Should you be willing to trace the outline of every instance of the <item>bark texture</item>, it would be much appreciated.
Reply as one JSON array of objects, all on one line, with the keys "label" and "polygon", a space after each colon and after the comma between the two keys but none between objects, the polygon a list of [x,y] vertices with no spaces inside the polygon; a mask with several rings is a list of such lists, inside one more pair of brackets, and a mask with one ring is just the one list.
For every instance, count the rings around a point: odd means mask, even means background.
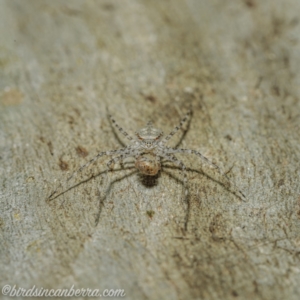
[{"label": "bark texture", "polygon": [[[156,1],[152,0],[94,1],[79,1],[1,0],[0,5],[0,172],[1,286],[8,284],[21,287],[70,288],[124,289],[128,299],[300,299],[300,195],[299,180],[300,46],[299,1],[295,0],[218,0],[206,1],[190,0]],[[108,157],[104,157],[70,182],[66,183],[68,176],[100,151],[120,148],[127,140],[114,132],[107,117],[106,107],[125,130],[132,134],[150,120],[167,134],[175,126],[192,103],[193,119],[169,144],[174,146],[179,143],[182,148],[197,149],[221,167],[237,186],[231,186],[217,173],[195,156],[177,155],[188,167],[189,198],[182,201],[182,175],[179,169],[166,162],[159,177],[148,183],[135,172],[129,160],[106,175],[105,170]],[[64,193],[47,204],[47,198],[60,181]],[[237,188],[245,194],[247,200],[241,201]]]}]

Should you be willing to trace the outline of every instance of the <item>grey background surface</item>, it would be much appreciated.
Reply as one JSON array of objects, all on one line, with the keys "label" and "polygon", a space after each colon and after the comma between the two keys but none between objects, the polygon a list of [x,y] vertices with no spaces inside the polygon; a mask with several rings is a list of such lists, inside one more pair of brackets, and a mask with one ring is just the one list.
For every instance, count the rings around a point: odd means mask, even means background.
[{"label": "grey background surface", "polygon": [[[127,299],[300,299],[300,268],[299,264],[300,236],[299,145],[300,47],[299,0],[243,1],[239,0],[187,1],[2,1],[0,5],[0,173],[1,287],[7,284],[21,287],[66,288],[72,287],[98,289],[117,288],[125,290]],[[178,155],[188,168],[189,205],[180,199],[183,191],[181,171],[168,164],[152,187],[147,187],[127,162],[123,169],[116,165],[106,181],[105,172],[107,158],[100,159],[96,165],[66,186],[68,176],[100,151],[122,147],[107,118],[106,106],[127,132],[134,133],[150,119],[166,133],[172,129],[192,103],[193,117],[180,145],[184,148],[197,149],[220,166],[246,196],[246,202],[242,202],[219,174],[194,156]],[[45,201],[60,181],[66,192],[49,203]],[[101,210],[98,203],[107,180],[111,184]],[[169,144],[175,146],[180,140],[181,132]],[[95,219],[100,213],[99,224],[95,226]],[[90,174],[98,175],[88,181]]]}]

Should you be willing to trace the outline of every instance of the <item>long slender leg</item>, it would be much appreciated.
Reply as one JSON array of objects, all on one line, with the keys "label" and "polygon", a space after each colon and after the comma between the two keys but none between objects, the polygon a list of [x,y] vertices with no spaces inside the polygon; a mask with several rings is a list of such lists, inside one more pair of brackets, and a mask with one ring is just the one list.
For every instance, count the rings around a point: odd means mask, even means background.
[{"label": "long slender leg", "polygon": [[119,125],[118,124],[114,118],[113,119],[112,115],[108,114],[108,116],[110,119],[113,125],[119,130],[121,134],[125,136],[128,140],[132,141],[134,139]]},{"label": "long slender leg", "polygon": [[189,196],[188,195],[187,181],[186,166],[179,160],[173,155],[172,155],[169,153],[159,153],[159,156],[166,159],[167,160],[172,162],[177,165],[177,166],[181,168],[183,175],[183,182],[185,193],[185,197]]},{"label": "long slender leg", "polygon": [[125,152],[120,155],[111,159],[107,162],[107,169],[112,169],[115,163],[119,162],[119,160],[121,164],[122,162],[122,160],[128,157],[133,157],[137,154],[130,148],[129,147],[127,152],[125,148]]},{"label": "long slender leg", "polygon": [[245,196],[236,186],[225,173],[221,171],[220,167],[215,164],[212,162],[198,151],[194,150],[186,149],[175,148],[177,149],[171,148],[166,148],[166,152],[169,153],[180,153],[193,154],[199,157],[218,171],[220,175],[221,175],[226,178],[229,183],[245,198],[246,198]]},{"label": "long slender leg", "polygon": [[[119,149],[116,150],[106,151],[104,151],[99,153],[93,158],[85,164],[83,165],[68,178],[67,177],[66,183],[68,182],[79,173],[84,169],[93,163],[98,159],[103,156],[107,156],[117,154],[123,153],[127,153],[126,149],[127,150],[131,149],[127,147]],[[61,182],[58,186],[51,194],[47,199],[48,200],[50,200],[56,198],[57,195],[56,194],[59,189],[62,185],[62,183]]]},{"label": "long slender leg", "polygon": [[108,174],[108,172],[113,169],[115,163],[117,163],[117,162],[122,160],[124,158],[124,154],[123,154],[121,155],[120,155],[116,157],[109,160],[106,165],[107,166],[105,174],[105,177],[106,181],[104,185],[104,190],[105,190],[103,198],[103,200],[106,196],[107,192],[108,188],[107,190]]},{"label": "long slender leg", "polygon": [[166,144],[168,140],[170,140],[172,137],[174,135],[181,129],[184,124],[189,118],[192,112],[191,107],[181,120],[179,124],[180,125],[175,126],[173,130],[164,138],[162,140],[160,143],[162,146]]},{"label": "long slender leg", "polygon": [[124,158],[133,156],[131,155],[133,154],[129,151],[127,151],[127,152],[109,160],[106,165],[107,166],[105,174],[105,180],[103,185],[103,189],[104,191],[101,196],[101,192],[99,188],[99,192],[100,197],[99,202],[99,212],[97,215],[95,222],[96,226],[99,222],[100,216],[102,208],[103,203],[110,189],[111,183],[111,182],[109,179],[109,171],[113,169],[114,164],[118,162],[118,161],[122,161]]}]

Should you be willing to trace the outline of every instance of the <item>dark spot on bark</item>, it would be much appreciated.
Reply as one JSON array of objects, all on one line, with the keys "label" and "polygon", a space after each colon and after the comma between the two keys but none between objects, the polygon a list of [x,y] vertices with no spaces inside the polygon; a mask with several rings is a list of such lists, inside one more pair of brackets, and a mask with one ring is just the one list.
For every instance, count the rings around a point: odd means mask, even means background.
[{"label": "dark spot on bark", "polygon": [[109,3],[104,3],[102,6],[103,9],[107,11],[112,11],[116,8],[115,7],[113,4]]},{"label": "dark spot on bark", "polygon": [[49,149],[51,155],[53,155],[53,146],[51,141],[47,142],[47,145]]},{"label": "dark spot on bark", "polygon": [[284,179],[280,179],[277,184],[277,186],[278,188],[282,186],[283,184],[284,186]]},{"label": "dark spot on bark", "polygon": [[43,136],[39,137],[40,141],[44,143],[46,142]]},{"label": "dark spot on bark", "polygon": [[68,163],[64,161],[61,159],[60,158],[59,165],[60,169],[63,171],[69,170],[68,169]]},{"label": "dark spot on bark", "polygon": [[75,123],[74,117],[69,115],[68,118],[69,118],[68,122],[71,126],[72,125]]},{"label": "dark spot on bark", "polygon": [[144,96],[146,100],[152,103],[155,103],[156,102],[156,98],[152,95],[146,95]]},{"label": "dark spot on bark", "polygon": [[245,0],[245,4],[250,8],[255,8],[256,4],[254,0]]},{"label": "dark spot on bark", "polygon": [[76,149],[76,152],[78,156],[85,157],[88,155],[88,151],[83,147],[82,146],[78,146]]},{"label": "dark spot on bark", "polygon": [[273,95],[280,96],[280,90],[278,86],[275,85],[273,86],[271,92],[272,90]]},{"label": "dark spot on bark", "polygon": [[154,211],[150,210],[151,211],[146,211],[147,214],[150,219],[152,219],[155,213]]},{"label": "dark spot on bark", "polygon": [[53,146],[51,141],[47,141],[43,136],[40,136],[39,139],[41,142],[47,144],[47,145],[49,149],[50,154],[53,155]]},{"label": "dark spot on bark", "polygon": [[225,138],[229,141],[232,141],[232,137],[228,134],[226,136],[225,134]]}]

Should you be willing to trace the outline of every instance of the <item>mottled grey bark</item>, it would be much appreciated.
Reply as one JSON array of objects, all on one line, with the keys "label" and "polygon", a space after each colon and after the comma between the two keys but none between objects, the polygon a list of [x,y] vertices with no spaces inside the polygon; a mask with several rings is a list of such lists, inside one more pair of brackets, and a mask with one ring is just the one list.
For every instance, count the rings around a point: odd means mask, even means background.
[{"label": "mottled grey bark", "polygon": [[[0,5],[0,98],[1,244],[1,286],[8,284],[22,287],[65,288],[115,288],[124,289],[128,299],[300,299],[300,236],[299,143],[300,49],[299,0],[167,1],[43,1],[1,0]],[[120,141],[127,142],[122,136],[118,140],[106,116],[106,106],[126,131],[131,133],[140,128],[150,119],[167,134],[192,103],[194,116],[183,139],[178,135],[169,144],[199,150],[219,165],[246,196],[246,201],[241,201],[236,192],[219,174],[196,157],[181,155],[177,156],[189,167],[188,180],[190,195],[187,203],[182,201],[182,176],[180,171],[169,163],[151,187],[146,185],[128,163],[105,176],[107,158],[100,159],[96,165],[67,185],[63,184],[70,174],[100,151],[121,148]],[[47,204],[46,199],[61,181],[66,192]],[[107,182],[111,184],[102,207],[98,207]],[[100,223],[94,225],[98,214]],[[89,180],[90,174],[99,175]]]}]

